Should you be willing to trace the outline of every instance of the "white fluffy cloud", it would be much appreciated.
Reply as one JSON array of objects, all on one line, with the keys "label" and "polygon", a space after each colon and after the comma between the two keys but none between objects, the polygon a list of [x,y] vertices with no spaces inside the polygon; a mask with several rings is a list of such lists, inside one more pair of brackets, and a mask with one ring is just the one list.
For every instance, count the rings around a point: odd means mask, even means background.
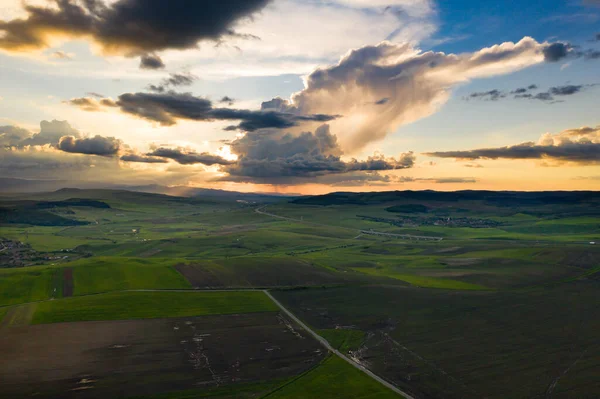
[{"label": "white fluffy cloud", "polygon": [[516,43],[508,42],[482,49],[473,53],[451,54],[430,51],[423,52],[408,44],[398,44],[387,42],[355,49],[349,52],[334,66],[316,69],[307,77],[304,90],[292,96],[291,106],[297,107],[299,113],[320,113],[344,116],[331,122],[332,132],[337,135],[345,154],[358,151],[371,142],[380,140],[403,125],[418,120],[434,113],[449,97],[452,87],[472,79],[488,77],[512,72],[544,61],[543,49],[548,45],[527,37]]}]

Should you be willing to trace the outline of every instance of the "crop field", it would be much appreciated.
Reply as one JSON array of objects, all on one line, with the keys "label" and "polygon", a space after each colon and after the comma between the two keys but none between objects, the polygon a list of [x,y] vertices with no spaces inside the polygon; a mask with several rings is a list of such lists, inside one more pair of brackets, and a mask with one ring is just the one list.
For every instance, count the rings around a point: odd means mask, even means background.
[{"label": "crop field", "polygon": [[259,257],[243,257],[218,261],[192,263],[176,265],[176,269],[195,287],[201,288],[206,287],[214,288],[233,287],[266,287],[312,285],[317,285],[341,283],[345,282],[345,276],[314,265],[307,261],[292,257],[273,257],[269,258]]},{"label": "crop field", "polygon": [[0,269],[0,306],[12,305],[21,303],[38,301],[48,299],[55,296],[59,296],[62,289],[62,281],[56,277],[59,272],[58,269],[43,267],[33,267],[25,269]]},{"label": "crop field", "polygon": [[399,385],[410,386],[417,395],[437,397],[481,397],[484,391],[487,397],[542,397],[553,382],[581,356],[577,364],[585,359],[590,367],[580,369],[579,374],[572,377],[590,381],[578,389],[562,387],[562,377],[554,389],[558,398],[561,392],[577,397],[585,397],[591,386],[597,386],[592,375],[598,372],[600,349],[595,332],[600,326],[600,310],[597,305],[599,283],[591,281],[581,281],[567,287],[557,287],[513,292],[427,291],[412,288],[372,287],[275,291],[274,293],[288,308],[317,328],[333,328],[350,325],[369,333],[358,353],[365,363]]},{"label": "crop field", "polygon": [[319,397],[334,398],[346,398],[350,397],[360,399],[372,398],[377,399],[391,399],[400,397],[397,394],[384,387],[361,372],[353,368],[344,361],[337,357],[331,356],[322,363],[299,378],[282,387],[278,390],[266,396],[270,399],[285,398],[315,398]]},{"label": "crop field", "polygon": [[156,259],[113,257],[92,257],[65,264],[73,269],[74,294],[81,295],[113,291],[140,289],[180,289],[191,288],[183,276],[176,271],[173,265],[176,261],[169,259]]},{"label": "crop field", "polygon": [[[22,398],[34,396],[41,398],[109,398],[136,396],[150,396],[162,392],[192,390],[198,395],[198,391],[217,393],[225,387],[233,390],[239,384],[253,394],[261,394],[275,387],[265,382],[271,380],[278,385],[290,377],[304,372],[320,362],[326,356],[316,341],[307,338],[302,331],[291,332],[292,324],[276,312],[142,320],[103,321],[49,324],[15,327],[2,331],[0,369],[1,392],[3,397]],[[40,340],[40,336],[53,338]]]},{"label": "crop field", "polygon": [[279,310],[262,291],[256,292],[120,292],[67,298],[39,303],[33,318],[33,324],[81,321],[176,317],[221,314],[229,314],[253,312],[266,312]]},{"label": "crop field", "polygon": [[399,396],[331,352],[293,321],[262,290],[268,290],[284,307],[344,355],[418,399],[443,398],[529,399],[600,397],[600,345],[597,339],[600,323],[600,197],[592,193],[539,193],[439,192],[337,193],[316,197],[268,198],[262,203],[233,194],[216,198],[180,197],[112,190],[67,190],[0,198],[0,207],[5,209],[0,225],[0,397],[131,398],[386,398]]}]

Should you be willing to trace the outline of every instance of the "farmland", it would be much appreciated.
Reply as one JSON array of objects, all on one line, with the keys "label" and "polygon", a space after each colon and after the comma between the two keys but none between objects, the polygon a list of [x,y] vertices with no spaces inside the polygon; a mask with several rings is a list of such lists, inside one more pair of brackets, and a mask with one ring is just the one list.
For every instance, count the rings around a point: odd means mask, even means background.
[{"label": "farmland", "polygon": [[[458,193],[406,192],[347,194],[294,198],[269,198],[260,203],[238,202],[235,195],[216,198],[179,197],[114,190],[67,190],[0,198],[0,207],[9,209],[0,221],[2,243],[14,250],[0,269],[0,351],[0,396],[157,398],[238,397],[258,398],[349,397],[387,398],[399,396],[327,350],[283,313],[262,290],[267,290],[334,348],[416,398],[590,398],[599,396],[600,348],[597,343],[600,289],[600,245],[590,244],[600,241],[600,196],[592,193]],[[41,335],[60,339],[38,340]]]}]

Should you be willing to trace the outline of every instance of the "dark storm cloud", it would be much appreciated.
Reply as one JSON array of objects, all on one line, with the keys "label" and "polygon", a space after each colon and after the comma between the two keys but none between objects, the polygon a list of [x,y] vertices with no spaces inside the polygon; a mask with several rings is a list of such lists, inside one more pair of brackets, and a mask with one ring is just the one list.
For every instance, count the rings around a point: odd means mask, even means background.
[{"label": "dark storm cloud", "polygon": [[506,97],[506,93],[496,89],[495,89],[485,92],[475,92],[470,94],[467,99],[481,99],[491,101],[497,101],[498,99]]},{"label": "dark storm cloud", "polygon": [[[300,123],[309,121],[326,122],[334,119],[339,116],[317,114],[311,115],[302,115],[271,110],[260,111],[226,108],[213,108],[211,101],[205,98],[193,96],[192,94],[171,91],[163,93],[126,93],[121,95],[116,102],[108,99],[100,99],[100,104],[111,107],[116,106],[123,112],[167,126],[176,124],[178,119],[201,121],[237,120],[242,121],[237,125],[228,127],[227,130],[234,130],[253,131],[264,128],[285,128],[296,126]],[[70,99],[69,103],[88,111],[94,111],[99,110],[93,106],[98,104],[94,99],[84,98]]]},{"label": "dark storm cloud", "polygon": [[600,162],[600,126],[594,128],[588,127],[566,130],[555,135],[549,134],[543,135],[537,143],[527,142],[511,146],[492,148],[485,148],[462,151],[446,151],[425,153],[424,155],[433,157],[463,159],[473,160],[478,159],[539,159],[586,164],[596,164]]},{"label": "dark storm cloud", "polygon": [[583,57],[588,60],[593,60],[600,59],[600,50],[595,50],[589,49],[580,53],[582,57]]},{"label": "dark storm cloud", "polygon": [[192,151],[188,151],[178,148],[174,149],[161,147],[155,149],[151,152],[145,154],[150,157],[159,157],[171,159],[183,165],[202,164],[209,166],[214,165],[231,165],[234,161],[227,160],[220,156],[204,152],[205,153],[199,153]]},{"label": "dark storm cloud", "polygon": [[198,77],[188,72],[182,73],[171,73],[168,78],[163,79],[159,85],[149,85],[148,88],[150,90],[158,93],[162,93],[166,92],[169,87],[188,86],[192,85],[194,81],[198,80]]},{"label": "dark storm cloud", "polygon": [[221,103],[225,103],[229,105],[233,105],[235,101],[234,99],[228,96],[224,96],[218,101]]},{"label": "dark storm cloud", "polygon": [[548,102],[556,102],[555,96],[568,96],[576,94],[587,88],[595,86],[597,84],[577,85],[567,85],[550,87],[547,91],[543,92],[533,93],[532,91],[537,90],[538,86],[534,84],[525,87],[521,87],[508,92],[496,89],[484,92],[475,92],[464,98],[466,100],[479,100],[496,101],[508,97],[509,93],[515,99],[523,99],[538,100]]},{"label": "dark storm cloud", "polygon": [[196,47],[198,42],[204,40],[219,41],[228,36],[242,36],[233,29],[237,22],[258,12],[268,4],[269,0],[224,0],[219,2],[211,0],[118,0],[112,4],[99,0],[51,0],[54,7],[43,7],[25,4],[26,18],[6,21],[0,21],[0,48],[7,50],[18,51],[49,47],[48,38],[54,35],[75,38],[90,38],[101,45],[104,52],[128,55],[140,55],[168,49],[187,49]]},{"label": "dark storm cloud", "polygon": [[567,95],[571,95],[580,92],[584,85],[566,85],[564,86],[552,87],[549,89],[549,93],[553,95],[558,95],[562,96]]},{"label": "dark storm cloud", "polygon": [[238,156],[238,160],[234,163],[221,169],[230,175],[219,179],[231,181],[263,183],[282,183],[328,175],[356,172],[370,172],[411,168],[414,164],[415,158],[412,153],[402,154],[398,159],[392,158],[386,158],[380,155],[369,157],[365,160],[352,159],[348,161],[341,160],[341,150],[334,135],[329,132],[329,126],[322,125],[313,132],[305,132],[298,134],[294,134],[273,130],[261,130],[248,133],[244,136],[231,142],[230,147],[232,152]]},{"label": "dark storm cloud", "polygon": [[127,154],[120,157],[120,160],[125,162],[144,163],[166,163],[169,161],[168,160],[164,158],[144,156],[145,155],[131,154]]},{"label": "dark storm cloud", "polygon": [[543,49],[543,53],[545,61],[550,62],[557,62],[567,57],[572,49],[571,45],[567,43],[556,42],[548,45]]},{"label": "dark storm cloud", "polygon": [[502,158],[507,159],[541,159],[548,158],[560,160],[585,163],[588,162],[596,162],[600,161],[600,143],[571,143],[558,146],[550,145],[537,145],[531,142],[511,146],[496,148],[487,148],[464,151],[457,151],[435,152],[427,153],[424,155],[435,157],[446,158],[469,159],[491,159],[493,160]]},{"label": "dark storm cloud", "polygon": [[389,98],[385,97],[375,102],[376,105],[382,105],[386,104],[389,100]]},{"label": "dark storm cloud", "polygon": [[535,84],[531,84],[530,86],[518,88],[510,92],[510,94],[521,94],[526,93],[529,91],[538,89],[538,86]]},{"label": "dark storm cloud", "polygon": [[87,138],[78,138],[71,136],[65,136],[60,139],[57,148],[65,152],[83,154],[105,156],[112,156],[117,154],[120,148],[121,141],[113,137],[105,137],[98,135]]},{"label": "dark storm cloud", "polygon": [[151,70],[162,69],[166,67],[160,56],[153,54],[145,54],[140,57],[140,68],[143,69]]}]

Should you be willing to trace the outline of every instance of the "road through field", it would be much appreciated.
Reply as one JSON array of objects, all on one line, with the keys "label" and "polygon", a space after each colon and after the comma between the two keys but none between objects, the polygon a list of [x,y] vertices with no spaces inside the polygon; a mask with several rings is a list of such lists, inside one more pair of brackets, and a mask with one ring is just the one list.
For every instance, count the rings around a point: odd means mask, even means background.
[{"label": "road through field", "polygon": [[328,350],[347,362],[354,367],[358,369],[388,388],[407,399],[415,399],[415,398],[378,376],[366,368],[352,360],[330,345],[328,341],[319,335],[311,329],[286,308],[266,290],[262,291],[288,316],[316,339]]},{"label": "road through field", "polygon": [[[330,345],[330,343],[310,328],[279,302],[276,298],[272,296],[268,290],[262,289],[225,289],[205,290],[191,289],[187,290],[183,289],[169,289],[165,290],[153,289],[141,289],[133,290],[111,291],[113,292],[188,292],[192,293],[205,292],[239,292],[258,291],[262,292],[289,317],[312,336],[324,347],[329,351],[333,353],[351,365],[369,376],[383,385],[407,399],[415,399],[414,397],[403,391],[375,374],[363,366],[355,362],[339,351]],[[37,301],[12,307],[13,309],[34,306],[34,304],[47,301]],[[93,296],[105,294],[105,293],[85,295],[86,296]]]}]

